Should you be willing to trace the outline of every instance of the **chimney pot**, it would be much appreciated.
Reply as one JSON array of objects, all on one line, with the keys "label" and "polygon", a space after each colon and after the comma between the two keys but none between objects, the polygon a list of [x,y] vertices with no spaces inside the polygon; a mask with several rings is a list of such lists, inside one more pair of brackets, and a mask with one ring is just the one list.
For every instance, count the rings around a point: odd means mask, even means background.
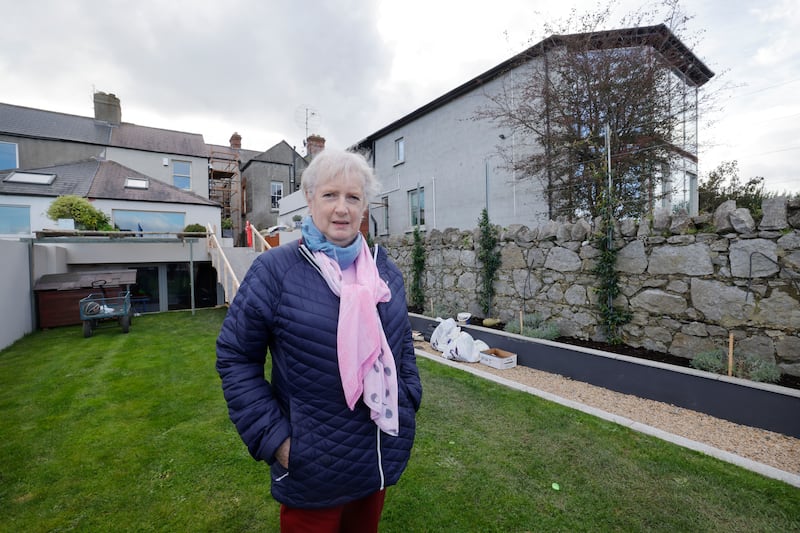
[{"label": "chimney pot", "polygon": [[319,153],[324,150],[326,141],[325,138],[315,134],[311,134],[307,139],[306,146],[306,156],[312,159]]},{"label": "chimney pot", "polygon": [[230,138],[229,140],[230,146],[230,148],[238,150],[241,149],[241,143],[242,137],[237,133],[239,132],[234,132]]}]

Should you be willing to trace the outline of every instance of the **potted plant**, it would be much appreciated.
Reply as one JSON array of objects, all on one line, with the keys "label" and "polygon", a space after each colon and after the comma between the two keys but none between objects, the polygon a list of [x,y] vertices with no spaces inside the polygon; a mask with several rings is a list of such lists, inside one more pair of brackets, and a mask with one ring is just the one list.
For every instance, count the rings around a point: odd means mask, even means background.
[{"label": "potted plant", "polygon": [[302,217],[300,214],[296,214],[292,216],[292,219],[294,223],[295,228],[300,228],[301,226]]},{"label": "potted plant", "polygon": [[233,236],[233,226],[231,218],[228,217],[221,220],[222,237],[226,237],[229,238]]}]

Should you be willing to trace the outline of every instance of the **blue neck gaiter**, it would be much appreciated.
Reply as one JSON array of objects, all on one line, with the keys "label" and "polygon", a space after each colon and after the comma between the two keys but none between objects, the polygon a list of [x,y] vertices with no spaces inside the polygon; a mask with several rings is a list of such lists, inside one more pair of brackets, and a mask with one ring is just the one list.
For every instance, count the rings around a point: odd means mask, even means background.
[{"label": "blue neck gaiter", "polygon": [[359,233],[353,243],[345,247],[338,246],[328,241],[322,233],[315,225],[310,215],[306,215],[303,219],[301,226],[301,231],[304,244],[313,252],[320,251],[324,253],[329,257],[336,260],[342,270],[348,268],[356,259],[362,247],[362,235]]}]

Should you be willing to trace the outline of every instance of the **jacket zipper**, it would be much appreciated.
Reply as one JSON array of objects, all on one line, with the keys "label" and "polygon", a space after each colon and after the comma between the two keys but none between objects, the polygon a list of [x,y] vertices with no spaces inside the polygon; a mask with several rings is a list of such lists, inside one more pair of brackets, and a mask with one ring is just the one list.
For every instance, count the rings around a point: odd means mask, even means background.
[{"label": "jacket zipper", "polygon": [[384,473],[382,465],[381,448],[381,432],[380,428],[376,427],[377,433],[377,449],[378,469],[380,476],[380,490],[384,490],[385,480]]}]

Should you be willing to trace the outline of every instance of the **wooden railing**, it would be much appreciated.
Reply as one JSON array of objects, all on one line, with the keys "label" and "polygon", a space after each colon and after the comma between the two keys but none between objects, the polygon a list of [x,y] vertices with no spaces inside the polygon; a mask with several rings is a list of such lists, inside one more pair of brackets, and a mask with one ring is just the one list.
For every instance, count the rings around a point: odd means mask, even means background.
[{"label": "wooden railing", "polygon": [[253,238],[252,239],[252,248],[254,251],[259,253],[267,250],[273,247],[269,244],[261,233],[253,228],[252,231]]},{"label": "wooden railing", "polygon": [[216,270],[218,274],[218,280],[223,287],[226,304],[230,304],[233,300],[239,287],[240,283],[217,238],[214,229],[210,223],[207,226],[208,234],[207,243],[209,254],[212,260],[212,265]]}]

